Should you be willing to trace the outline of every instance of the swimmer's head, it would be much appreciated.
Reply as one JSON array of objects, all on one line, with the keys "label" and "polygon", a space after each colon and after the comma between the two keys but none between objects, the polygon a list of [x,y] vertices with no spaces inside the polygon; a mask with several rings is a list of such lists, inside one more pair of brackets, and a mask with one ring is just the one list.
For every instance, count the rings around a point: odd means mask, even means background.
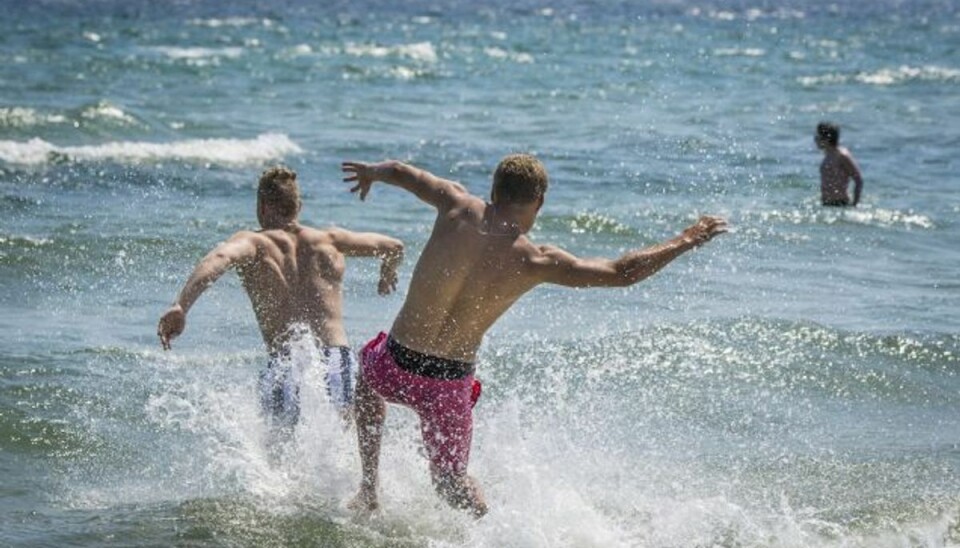
[{"label": "swimmer's head", "polygon": [[538,212],[543,203],[548,186],[548,176],[545,168],[541,162],[533,156],[528,154],[511,154],[502,159],[495,170],[491,195],[491,202],[497,206],[511,206],[525,218],[521,220],[521,228],[525,232],[531,228]]},{"label": "swimmer's head", "polygon": [[263,172],[260,178],[258,188],[258,220],[263,228],[271,228],[285,225],[297,219],[301,206],[299,187],[296,181],[297,173],[290,169],[279,165]]},{"label": "swimmer's head", "polygon": [[837,147],[839,143],[840,128],[836,125],[828,122],[822,122],[817,125],[815,140],[819,148],[824,148],[824,145],[828,145],[833,147]]}]

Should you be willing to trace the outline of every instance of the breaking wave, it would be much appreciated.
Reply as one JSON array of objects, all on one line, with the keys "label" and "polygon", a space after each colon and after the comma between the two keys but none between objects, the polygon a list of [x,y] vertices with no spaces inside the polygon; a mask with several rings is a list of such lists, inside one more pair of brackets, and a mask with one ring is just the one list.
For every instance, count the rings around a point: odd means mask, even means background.
[{"label": "breaking wave", "polygon": [[267,133],[252,139],[196,139],[162,143],[127,141],[112,142],[96,145],[74,146],[59,146],[36,137],[25,142],[15,141],[0,141],[0,161],[11,164],[34,166],[60,162],[94,162],[107,161],[136,164],[147,162],[172,160],[176,161],[219,164],[229,166],[256,164],[294,154],[301,153],[302,149],[285,134]]}]

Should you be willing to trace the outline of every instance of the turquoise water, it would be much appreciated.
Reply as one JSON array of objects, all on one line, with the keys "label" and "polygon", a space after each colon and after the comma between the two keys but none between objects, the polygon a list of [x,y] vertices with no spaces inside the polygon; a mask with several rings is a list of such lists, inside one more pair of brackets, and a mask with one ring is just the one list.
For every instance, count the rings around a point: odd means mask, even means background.
[{"label": "turquoise water", "polygon": [[[960,12],[952,2],[664,2],[643,6],[627,2],[351,2],[317,6],[307,2],[51,2],[5,3],[0,28],[0,544],[18,546],[806,546],[960,546],[960,328],[958,151],[960,132]],[[262,168],[282,161],[300,172],[306,222],[391,233],[409,246],[399,296],[377,297],[375,262],[350,261],[346,281],[348,335],[357,347],[391,322],[432,221],[429,209],[393,188],[378,188],[360,205],[340,181],[339,161],[402,158],[486,194],[496,161],[514,150],[538,153],[551,174],[551,190],[532,238],[583,254],[612,256],[671,237],[702,213],[725,214],[735,230],[632,289],[578,291],[544,286],[525,298],[488,334],[479,370],[486,389],[477,410],[472,470],[486,490],[493,511],[479,523],[444,507],[433,494],[411,413],[392,411],[385,443],[381,516],[356,522],[344,508],[360,474],[353,439],[312,393],[289,458],[271,465],[253,392],[264,354],[250,307],[235,277],[227,276],[200,300],[173,352],[163,353],[154,337],[156,321],[200,256],[234,231],[254,226],[254,183]],[[822,118],[836,121],[865,175],[864,203],[853,211],[820,208],[813,129]]]}]

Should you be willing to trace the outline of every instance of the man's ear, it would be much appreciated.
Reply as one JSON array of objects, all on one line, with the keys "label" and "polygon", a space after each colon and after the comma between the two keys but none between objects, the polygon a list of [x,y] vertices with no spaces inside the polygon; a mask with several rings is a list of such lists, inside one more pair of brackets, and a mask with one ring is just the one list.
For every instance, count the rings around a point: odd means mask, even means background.
[{"label": "man's ear", "polygon": [[538,200],[536,211],[539,212],[543,205],[545,201],[545,196],[541,195]]}]

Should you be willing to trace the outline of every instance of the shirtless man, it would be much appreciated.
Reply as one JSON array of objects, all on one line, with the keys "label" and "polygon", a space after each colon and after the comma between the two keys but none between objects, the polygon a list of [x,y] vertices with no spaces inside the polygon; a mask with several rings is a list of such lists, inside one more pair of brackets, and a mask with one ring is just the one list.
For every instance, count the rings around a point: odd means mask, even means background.
[{"label": "shirtless man", "polygon": [[379,293],[385,295],[396,289],[397,269],[403,254],[403,244],[398,240],[375,233],[358,233],[336,228],[320,230],[301,225],[298,221],[301,203],[295,172],[280,166],[264,171],[259,181],[257,215],[262,230],[238,232],[212,250],[198,263],[173,304],[159,320],[158,333],[163,349],[170,350],[172,339],[183,332],[187,313],[200,295],[229,269],[235,268],[249,297],[270,356],[267,368],[262,372],[259,383],[261,404],[265,415],[277,428],[292,428],[299,419],[299,383],[304,365],[291,358],[291,343],[304,334],[328,362],[322,365],[330,399],[346,417],[351,414],[357,370],[355,358],[349,347],[342,320],[342,281],[345,268],[345,256],[365,256],[381,258]]},{"label": "shirtless man", "polygon": [[699,246],[727,229],[721,218],[704,216],[675,238],[648,248],[631,251],[616,259],[582,259],[554,246],[537,246],[526,237],[543,203],[548,184],[547,172],[537,159],[528,155],[510,155],[501,161],[494,174],[490,203],[468,193],[463,186],[394,160],[376,164],[345,162],[346,182],[357,183],[350,189],[364,199],[376,180],[405,189],[437,210],[435,225],[414,271],[407,298],[388,335],[382,333],[361,351],[361,376],[357,388],[357,423],[363,475],[358,495],[350,505],[364,513],[377,509],[378,464],[386,401],[409,406],[419,415],[423,440],[429,456],[432,480],[438,492],[449,504],[481,516],[488,510],[480,488],[467,472],[472,435],[472,403],[475,398],[473,374],[477,351],[486,332],[521,296],[539,284],[550,283],[573,287],[629,286],[655,273],[680,255]]},{"label": "shirtless man", "polygon": [[[820,166],[822,206],[857,206],[860,200],[863,185],[863,181],[858,166],[851,154],[846,148],[839,146],[840,127],[830,123],[822,122],[817,126],[816,134],[814,139],[818,148],[824,152],[824,158]],[[851,177],[855,183],[853,201],[851,202],[848,193],[848,184]]]}]

